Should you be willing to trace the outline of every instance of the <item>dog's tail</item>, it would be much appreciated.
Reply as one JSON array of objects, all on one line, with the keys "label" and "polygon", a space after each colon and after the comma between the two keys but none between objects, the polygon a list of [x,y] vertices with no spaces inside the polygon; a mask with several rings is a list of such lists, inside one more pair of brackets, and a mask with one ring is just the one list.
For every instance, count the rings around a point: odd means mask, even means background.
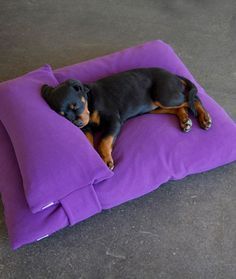
[{"label": "dog's tail", "polygon": [[188,102],[190,111],[192,112],[195,117],[197,116],[197,112],[195,107],[194,104],[195,101],[198,100],[200,101],[197,95],[198,91],[196,86],[189,80],[184,77],[180,76],[178,76],[182,81],[185,86],[187,94],[188,94],[187,97]]}]

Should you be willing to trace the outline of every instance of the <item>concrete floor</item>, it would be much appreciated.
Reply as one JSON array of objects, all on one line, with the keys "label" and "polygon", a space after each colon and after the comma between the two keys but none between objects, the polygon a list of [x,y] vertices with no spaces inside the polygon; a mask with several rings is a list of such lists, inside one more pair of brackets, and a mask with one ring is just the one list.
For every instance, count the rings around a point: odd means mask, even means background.
[{"label": "concrete floor", "polygon": [[[71,228],[64,229],[51,237],[13,252],[10,249],[3,214],[3,209],[0,205],[0,278],[31,278],[35,279],[42,278],[87,278],[91,279],[122,278],[173,278],[177,279],[208,278],[236,279],[236,164],[231,164],[205,173],[191,176],[179,181],[167,183],[154,192],[134,201],[104,212]],[[0,80],[9,79],[38,67],[45,63],[49,63],[55,68],[102,55],[150,40],[159,38],[172,45],[197,79],[214,99],[223,106],[232,117],[236,119],[236,99],[235,95],[236,77],[236,0],[215,1],[179,0],[116,0],[54,0],[48,1],[26,0],[16,0],[6,1],[0,0]]]}]

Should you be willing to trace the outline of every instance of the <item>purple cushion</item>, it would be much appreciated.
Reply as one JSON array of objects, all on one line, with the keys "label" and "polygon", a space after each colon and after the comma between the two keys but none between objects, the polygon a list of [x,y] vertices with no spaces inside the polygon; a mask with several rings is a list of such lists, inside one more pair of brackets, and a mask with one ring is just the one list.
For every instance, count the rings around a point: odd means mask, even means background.
[{"label": "purple cushion", "polygon": [[58,84],[49,66],[45,66],[21,77],[0,84],[0,94],[1,98],[0,109],[0,188],[8,230],[11,242],[13,248],[17,248],[24,244],[34,241],[52,233],[61,228],[75,223],[101,211],[101,206],[93,187],[95,183],[110,177],[114,174],[109,170],[95,150],[91,146],[84,134],[72,124],[51,110],[41,96],[40,89],[43,84],[56,85]]},{"label": "purple cushion", "polygon": [[[197,83],[199,94],[205,106],[212,116],[213,120],[213,127],[207,131],[201,130],[195,120],[191,133],[186,134],[182,133],[179,128],[177,119],[171,115],[144,115],[127,121],[123,127],[114,147],[113,156],[116,162],[116,166],[114,170],[114,176],[101,182],[76,190],[65,198],[57,198],[59,202],[44,210],[33,214],[28,205],[30,200],[24,192],[21,176],[24,169],[30,165],[24,165],[22,170],[22,162],[16,150],[19,145],[28,151],[27,143],[21,143],[25,137],[18,140],[15,130],[19,131],[17,125],[10,122],[11,129],[7,128],[17,156],[17,161],[7,133],[0,124],[0,188],[5,209],[5,216],[11,242],[13,248],[17,248],[24,244],[40,239],[68,225],[72,225],[98,212],[103,209],[112,207],[145,194],[157,188],[161,184],[171,179],[179,179],[190,174],[205,171],[230,162],[236,159],[236,125],[219,105],[207,95]],[[55,71],[55,75],[59,82],[69,78],[76,78],[86,83],[114,73],[133,68],[155,66],[161,67],[178,74],[183,75],[196,83],[192,76],[171,48],[166,44],[160,41],[154,41],[106,56],[63,68]],[[73,131],[79,138],[79,143],[85,139],[79,131],[75,131],[75,127],[53,112],[49,112],[40,100],[34,104],[40,107],[40,115],[47,112],[47,125],[52,127],[52,120],[60,121],[60,127],[64,132],[61,136],[66,137],[66,129]],[[43,82],[54,83],[50,73],[50,77],[43,78]],[[29,149],[25,161],[36,149]],[[88,145],[83,149],[86,153],[92,151]],[[63,185],[73,191],[73,180],[71,185]],[[32,208],[39,209],[44,203],[38,205]],[[7,113],[5,109],[3,117],[5,119]],[[31,82],[36,78],[31,78],[27,82]],[[92,156],[97,158],[96,151]],[[43,195],[44,200],[49,196]],[[52,179],[49,173],[48,180]],[[19,142],[15,145],[14,140]],[[57,133],[61,133],[58,128]],[[50,199],[45,200],[50,203]]]},{"label": "purple cushion", "polygon": [[21,77],[0,84],[0,92],[1,96],[0,109],[0,118],[6,129],[12,141],[21,173],[23,181],[24,190],[26,199],[30,208],[33,213],[37,212],[59,202],[68,195],[81,188],[88,187],[104,179],[111,177],[112,173],[105,165],[95,150],[94,150],[81,130],[50,109],[49,107],[41,96],[40,90],[43,84],[46,83],[53,86],[58,84],[52,72],[50,67],[46,65],[40,69],[32,72]]},{"label": "purple cushion", "polygon": [[109,55],[56,70],[54,73],[60,83],[69,77],[80,80],[83,82],[90,82],[102,77],[115,73],[130,69],[144,67],[162,67],[176,74],[186,77],[196,84],[198,88],[200,97],[204,105],[211,115],[213,120],[213,126],[207,131],[200,129],[197,121],[193,118],[193,128],[188,134],[181,132],[178,122],[177,117],[172,115],[153,115],[155,114],[144,115],[128,120],[123,127],[114,147],[113,155],[116,165],[114,172],[114,176],[110,179],[96,185],[95,189],[103,209],[110,208],[117,205],[145,194],[155,189],[160,185],[170,180],[180,179],[190,174],[206,171],[233,161],[236,159],[236,126],[234,122],[227,114],[212,98],[208,96],[204,90],[196,81],[183,63],[175,53],[171,47],[160,40],[150,42]]}]

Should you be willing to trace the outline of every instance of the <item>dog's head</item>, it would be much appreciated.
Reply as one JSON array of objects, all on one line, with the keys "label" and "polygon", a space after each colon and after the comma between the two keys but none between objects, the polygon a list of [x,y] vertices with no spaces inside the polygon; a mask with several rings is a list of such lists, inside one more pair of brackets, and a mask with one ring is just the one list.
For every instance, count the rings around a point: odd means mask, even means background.
[{"label": "dog's head", "polygon": [[82,128],[88,124],[89,120],[88,99],[87,94],[89,90],[88,86],[81,83],[80,81],[76,80],[69,79],[61,84],[54,88],[47,85],[43,85],[41,91],[43,97],[51,108],[58,113],[66,118],[74,124],[80,128]]}]

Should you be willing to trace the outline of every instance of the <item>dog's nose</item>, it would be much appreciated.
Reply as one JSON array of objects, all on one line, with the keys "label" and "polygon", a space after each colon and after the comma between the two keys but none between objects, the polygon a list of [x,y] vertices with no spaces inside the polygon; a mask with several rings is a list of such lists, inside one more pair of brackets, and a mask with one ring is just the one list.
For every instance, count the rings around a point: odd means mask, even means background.
[{"label": "dog's nose", "polygon": [[84,125],[82,120],[79,119],[75,121],[77,126],[82,127]]}]

